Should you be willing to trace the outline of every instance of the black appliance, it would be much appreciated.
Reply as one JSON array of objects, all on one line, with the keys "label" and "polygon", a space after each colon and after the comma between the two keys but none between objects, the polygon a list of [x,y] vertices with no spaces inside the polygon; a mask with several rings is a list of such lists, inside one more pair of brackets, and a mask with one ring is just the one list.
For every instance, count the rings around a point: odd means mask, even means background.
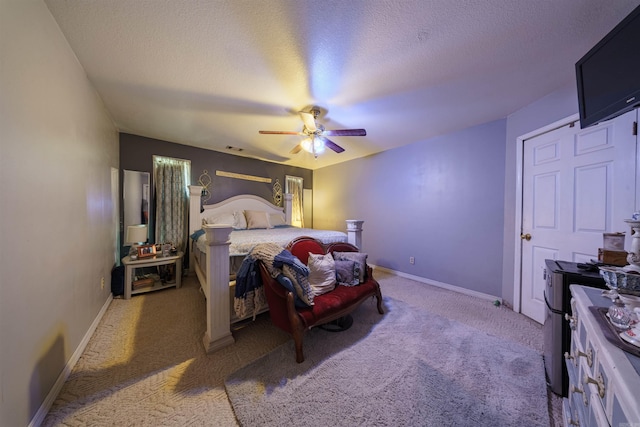
[{"label": "black appliance", "polygon": [[638,45],[640,38],[640,6],[634,10],[585,55],[575,64],[581,129],[617,116],[640,106],[640,55],[638,55]]},{"label": "black appliance", "polygon": [[546,305],[546,318],[543,326],[544,344],[544,361],[548,384],[554,393],[567,398],[569,380],[565,362],[564,353],[570,351],[571,333],[569,321],[565,319],[565,314],[572,315],[570,303],[571,296],[569,286],[575,284],[606,289],[605,281],[599,274],[597,267],[570,262],[547,259],[544,274],[546,282],[544,297]]}]

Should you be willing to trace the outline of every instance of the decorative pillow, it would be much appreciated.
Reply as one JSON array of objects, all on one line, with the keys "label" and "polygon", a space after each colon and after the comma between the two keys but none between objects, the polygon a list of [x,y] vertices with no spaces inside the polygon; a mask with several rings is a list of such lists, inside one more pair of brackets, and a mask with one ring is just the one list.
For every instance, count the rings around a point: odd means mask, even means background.
[{"label": "decorative pillow", "polygon": [[223,213],[211,217],[205,218],[203,222],[210,225],[222,224],[226,224],[234,226],[235,222],[234,214],[230,213]]},{"label": "decorative pillow", "polygon": [[354,261],[336,260],[335,259],[336,279],[338,284],[345,286],[354,286],[360,283],[359,279],[359,275],[360,271],[359,264]]},{"label": "decorative pillow", "polygon": [[260,229],[271,228],[269,221],[269,217],[265,211],[261,211],[245,210],[244,212],[247,222],[247,229]]},{"label": "decorative pillow", "polygon": [[203,225],[207,224],[212,225],[220,225],[224,224],[227,225],[231,225],[233,229],[246,229],[247,225],[245,217],[243,212],[237,211],[233,213],[223,213],[203,219]]},{"label": "decorative pillow", "polygon": [[234,217],[234,228],[237,229],[247,229],[247,223],[244,212],[242,211],[236,211],[233,213]]},{"label": "decorative pillow", "polygon": [[269,222],[272,228],[273,227],[274,227],[286,225],[284,214],[276,213],[278,214],[270,214],[269,217]]},{"label": "decorative pillow", "polygon": [[309,253],[308,264],[309,270],[309,280],[314,296],[322,295],[334,289],[336,284],[336,271],[334,259],[331,254],[322,255]]},{"label": "decorative pillow", "polygon": [[366,266],[367,254],[359,252],[333,252],[333,256],[335,260],[347,260],[354,261],[358,264],[359,272],[359,283],[363,283],[366,270]]}]

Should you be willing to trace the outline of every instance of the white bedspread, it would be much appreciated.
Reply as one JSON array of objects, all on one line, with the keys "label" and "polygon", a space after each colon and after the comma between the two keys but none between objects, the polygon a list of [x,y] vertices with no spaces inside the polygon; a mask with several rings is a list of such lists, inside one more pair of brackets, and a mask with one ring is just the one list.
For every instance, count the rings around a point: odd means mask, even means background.
[{"label": "white bedspread", "polygon": [[[255,245],[261,243],[275,243],[283,247],[296,237],[305,236],[313,237],[325,244],[337,242],[347,242],[347,236],[344,232],[293,227],[277,227],[279,228],[268,229],[234,230],[230,233],[230,256],[242,256],[248,254]],[[205,235],[198,237],[197,244],[200,250],[206,253]]]}]

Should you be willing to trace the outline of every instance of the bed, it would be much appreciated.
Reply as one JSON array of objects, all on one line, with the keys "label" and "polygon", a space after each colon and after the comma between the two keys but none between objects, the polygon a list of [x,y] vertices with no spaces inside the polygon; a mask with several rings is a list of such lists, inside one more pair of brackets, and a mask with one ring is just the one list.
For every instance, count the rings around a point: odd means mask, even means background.
[{"label": "bed", "polygon": [[189,238],[190,246],[190,270],[196,273],[207,302],[207,332],[204,338],[204,345],[208,352],[217,350],[234,342],[231,332],[231,325],[253,316],[255,312],[239,317],[234,311],[234,276],[248,252],[258,243],[275,243],[283,247],[294,238],[302,236],[314,237],[324,243],[349,242],[361,248],[362,220],[347,220],[347,232],[291,227],[291,194],[284,194],[284,208],[276,206],[264,199],[251,195],[239,195],[212,205],[200,206],[202,186],[190,186]]}]

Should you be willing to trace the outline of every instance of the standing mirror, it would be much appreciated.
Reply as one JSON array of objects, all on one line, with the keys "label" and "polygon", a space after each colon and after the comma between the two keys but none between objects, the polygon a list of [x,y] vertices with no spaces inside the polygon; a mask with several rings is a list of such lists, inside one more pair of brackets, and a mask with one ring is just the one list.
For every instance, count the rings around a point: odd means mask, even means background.
[{"label": "standing mirror", "polygon": [[150,174],[147,172],[124,170],[123,195],[124,215],[123,226],[124,238],[123,240],[124,246],[132,246],[146,242],[148,238],[150,187]]},{"label": "standing mirror", "polygon": [[285,192],[293,195],[292,200],[292,210],[291,215],[292,221],[292,225],[298,227],[305,227],[303,205],[303,178],[294,176],[285,175]]}]

